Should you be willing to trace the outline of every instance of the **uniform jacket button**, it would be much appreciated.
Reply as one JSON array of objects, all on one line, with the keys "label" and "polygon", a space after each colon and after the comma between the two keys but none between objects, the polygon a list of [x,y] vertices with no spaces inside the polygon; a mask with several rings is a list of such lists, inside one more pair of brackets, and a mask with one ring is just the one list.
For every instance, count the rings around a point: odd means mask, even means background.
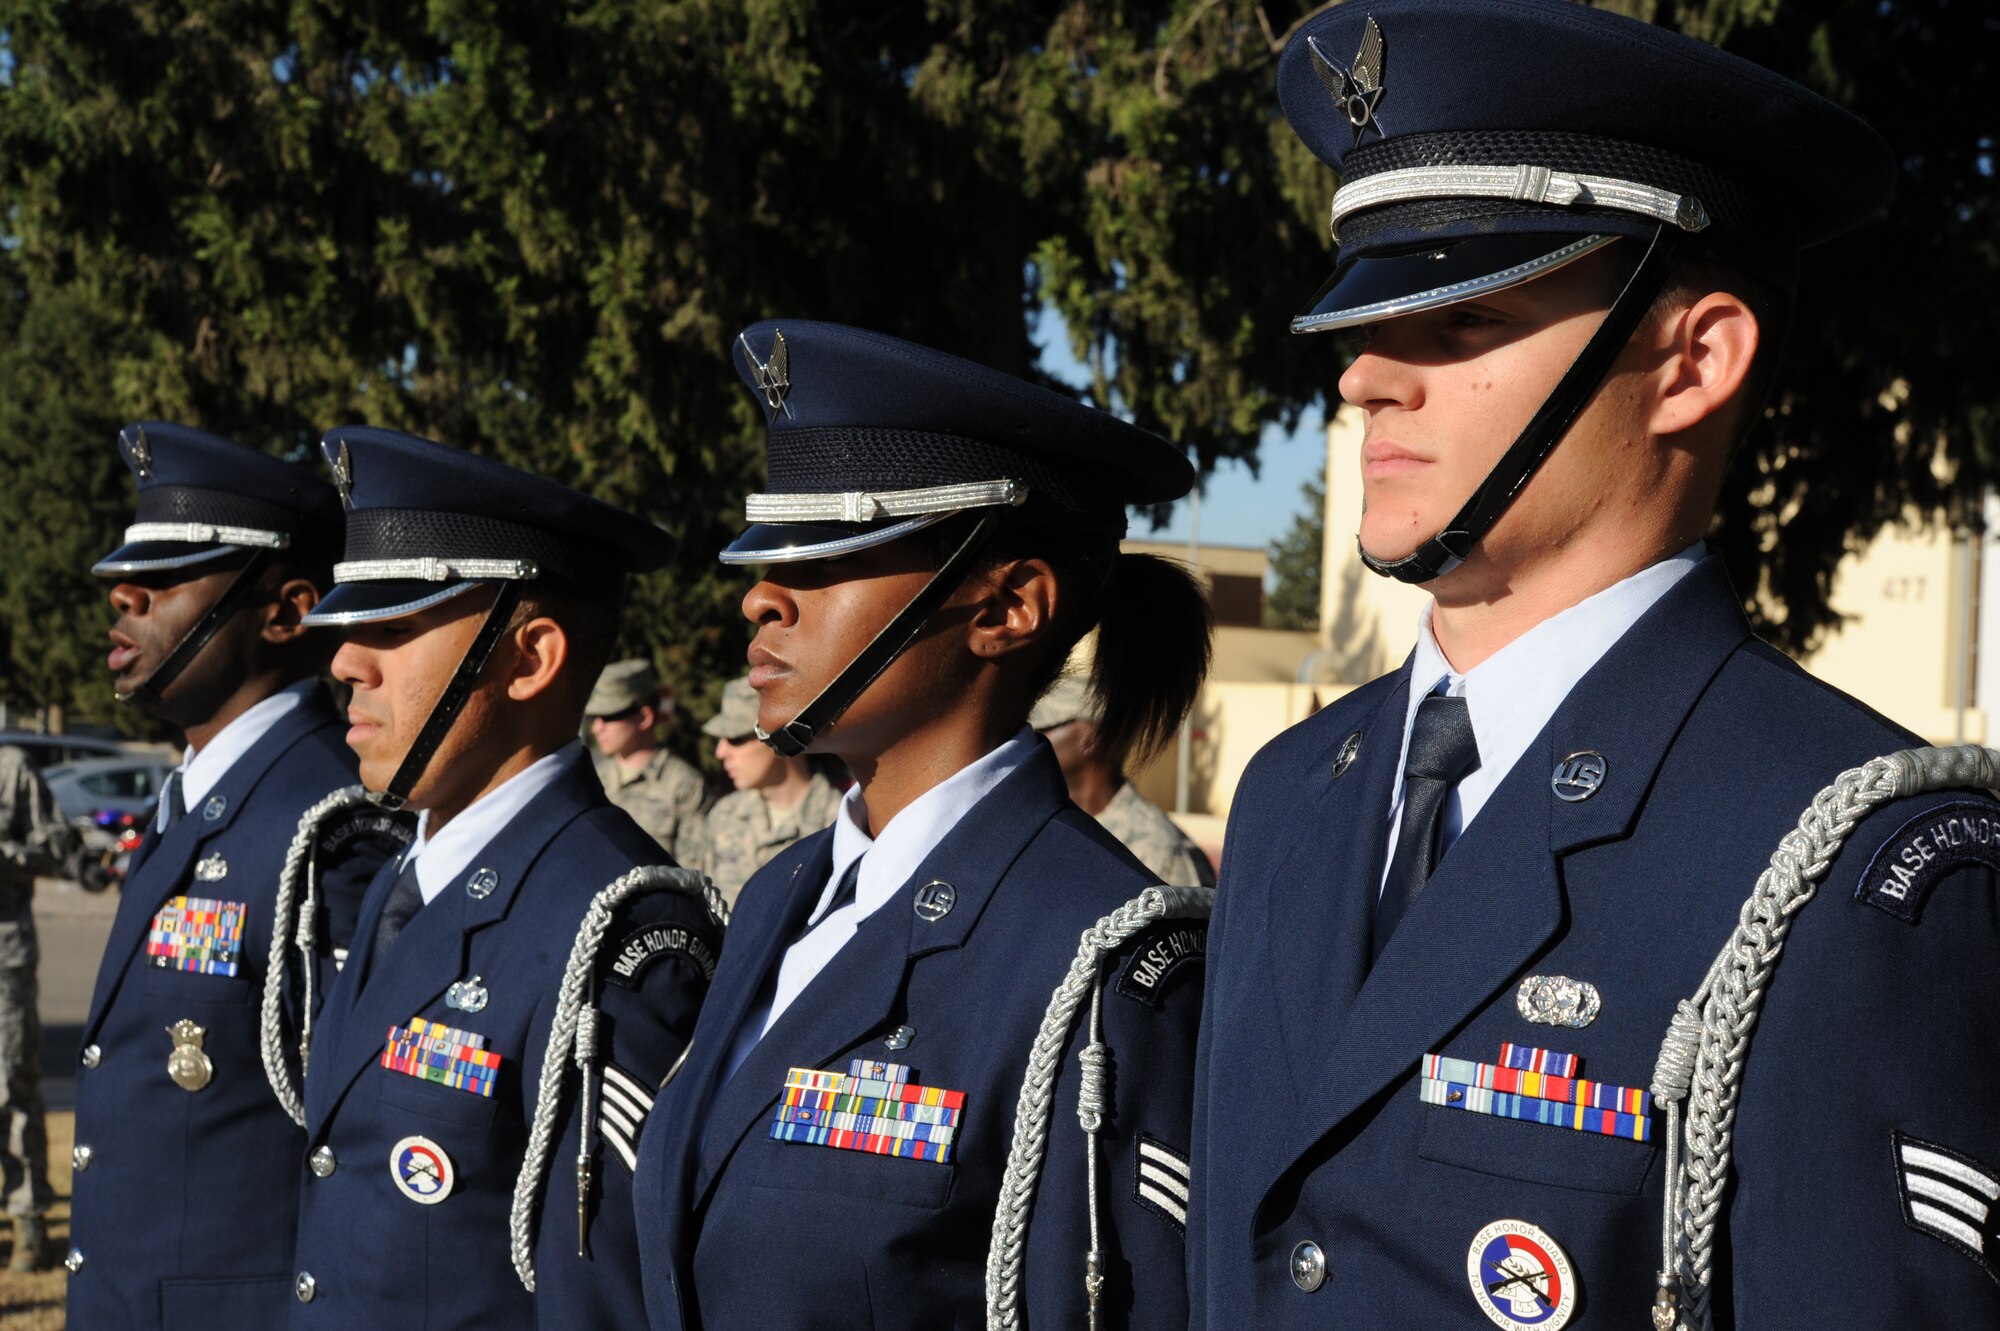
[{"label": "uniform jacket button", "polygon": [[101,1047],[94,1043],[85,1047],[81,1052],[80,1058],[83,1066],[88,1069],[98,1068],[102,1055]]},{"label": "uniform jacket button", "polygon": [[310,1303],[316,1297],[316,1279],[308,1272],[300,1270],[295,1281],[295,1294],[300,1303]]},{"label": "uniform jacket button", "polygon": [[85,1262],[84,1254],[78,1249],[72,1246],[65,1259],[64,1264],[68,1271],[74,1274],[80,1271]]},{"label": "uniform jacket button", "polygon": [[315,1177],[324,1178],[329,1176],[336,1170],[337,1158],[329,1146],[323,1144],[312,1152],[309,1158],[309,1166]]},{"label": "uniform jacket button", "polygon": [[78,1144],[73,1148],[72,1157],[72,1163],[73,1171],[80,1172],[86,1171],[92,1160],[94,1153],[92,1147],[87,1144]]},{"label": "uniform jacket button", "polygon": [[1298,1288],[1307,1293],[1317,1291],[1324,1283],[1326,1276],[1326,1264],[1324,1254],[1317,1244],[1309,1240],[1298,1243],[1291,1254],[1291,1275]]}]

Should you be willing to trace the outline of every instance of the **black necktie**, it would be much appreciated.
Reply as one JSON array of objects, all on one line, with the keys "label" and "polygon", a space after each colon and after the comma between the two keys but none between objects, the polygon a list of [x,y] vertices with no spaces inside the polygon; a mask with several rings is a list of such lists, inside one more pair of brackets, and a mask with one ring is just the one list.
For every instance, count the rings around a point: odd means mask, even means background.
[{"label": "black necktie", "polygon": [[1479,756],[1467,703],[1463,697],[1431,696],[1420,704],[1412,729],[1405,766],[1405,789],[1395,853],[1375,912],[1370,961],[1379,956],[1390,936],[1436,867],[1441,814],[1452,786],[1479,768]]},{"label": "black necktie", "polygon": [[165,812],[165,819],[161,831],[172,826],[184,817],[186,813],[183,790],[184,769],[176,768],[169,775],[161,799]]},{"label": "black necktie", "polygon": [[859,867],[864,856],[858,856],[850,864],[843,874],[828,906],[799,933],[801,940],[826,921],[833,913],[856,900]]},{"label": "black necktie", "polygon": [[370,977],[374,974],[384,956],[407,923],[424,904],[415,863],[413,859],[404,868],[397,879],[378,919],[373,954],[370,964]]}]

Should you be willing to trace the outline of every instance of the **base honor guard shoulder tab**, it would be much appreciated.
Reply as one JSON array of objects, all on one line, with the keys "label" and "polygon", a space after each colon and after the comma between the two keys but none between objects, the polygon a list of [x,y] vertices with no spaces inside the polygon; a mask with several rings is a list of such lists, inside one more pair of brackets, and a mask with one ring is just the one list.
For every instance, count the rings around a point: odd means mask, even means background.
[{"label": "base honor guard shoulder tab", "polygon": [[337,808],[316,824],[314,854],[324,861],[357,847],[379,848],[387,858],[407,848],[415,838],[416,821],[413,815],[393,811],[371,803]]},{"label": "base honor guard shoulder tab", "polygon": [[2000,871],[2000,807],[1990,801],[1965,799],[1939,805],[1911,817],[1877,850],[1862,874],[1855,899],[1913,925],[1919,923],[1926,898],[1938,882],[1957,870],[1974,866]]},{"label": "base honor guard shoulder tab", "polygon": [[1204,961],[1208,931],[1207,918],[1169,918],[1152,926],[1128,947],[1128,954],[1116,982],[1116,993],[1157,1009],[1162,1005],[1165,995],[1184,981],[1184,973],[1191,964]]},{"label": "base honor guard shoulder tab", "polygon": [[673,921],[660,921],[633,928],[607,949],[600,967],[602,977],[606,982],[630,989],[637,987],[643,973],[663,957],[681,956],[699,970],[705,983],[713,980],[720,949],[720,939],[709,932]]}]

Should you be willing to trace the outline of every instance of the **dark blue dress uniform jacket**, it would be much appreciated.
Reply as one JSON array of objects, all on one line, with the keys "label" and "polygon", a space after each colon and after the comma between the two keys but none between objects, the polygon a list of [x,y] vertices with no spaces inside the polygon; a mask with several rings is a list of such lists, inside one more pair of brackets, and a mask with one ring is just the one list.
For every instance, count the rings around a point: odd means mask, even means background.
[{"label": "dark blue dress uniform jacket", "polygon": [[[324,1008],[305,1082],[309,1147],[329,1149],[333,1168],[324,1175],[295,1160],[303,1197],[291,1326],[298,1328],[604,1328],[637,1326],[643,1319],[631,1215],[631,1174],[609,1145],[598,1145],[589,1259],[577,1258],[575,1162],[579,1137],[576,1073],[567,1073],[536,1243],[537,1293],[526,1292],[510,1259],[509,1212],[524,1154],[560,982],[580,924],[595,893],[634,867],[673,862],[624,812],[609,804],[591,767],[578,756],[472,859],[466,877],[491,868],[498,883],[484,898],[450,886],[413,915],[379,969],[371,965],[376,924],[399,867],[386,865],[364,901],[352,954]],[[602,985],[604,1055],[646,1086],[658,1085],[692,1032],[709,974],[697,950],[660,953],[630,988]],[[389,1030],[417,1017],[481,1035],[502,1060],[492,1097],[416,1078],[381,1065]],[[662,920],[686,927],[716,955],[722,943],[701,904],[675,894],[651,894],[621,908],[599,954],[600,968],[634,931]],[[390,1175],[393,1147],[414,1135],[441,1147],[456,1171],[452,1193],[436,1204],[420,1204],[401,1193]],[[449,987],[478,975],[488,999],[477,1013],[447,1007]]]},{"label": "dark blue dress uniform jacket", "polygon": [[[1235,801],[1215,915],[1197,1120],[1191,1285],[1199,1328],[1485,1326],[1465,1270],[1474,1233],[1502,1217],[1534,1223],[1567,1250],[1583,1295],[1573,1328],[1647,1326],[1660,1254],[1664,1113],[1648,1144],[1421,1104],[1418,1062],[1427,1051],[1493,1063],[1504,1040],[1578,1054],[1586,1078],[1646,1088],[1676,1000],[1693,994],[1782,836],[1838,772],[1917,741],[1752,637],[1718,560],[1708,559],[1656,604],[1579,684],[1442,862],[1371,972],[1365,965],[1408,688],[1408,669],[1365,686],[1279,737],[1252,762]],[[1964,868],[1936,885],[1917,925],[1856,901],[1863,866],[1914,811],[1968,795],[1959,791],[1890,804],[1859,825],[1790,936],[1750,1051],[1735,1138],[1736,1182],[1718,1252],[1717,1325],[1751,1328],[2000,1325],[2000,1285],[1971,1257],[1905,1225],[1890,1143],[1897,1130],[2000,1166],[2000,934],[1991,872]],[[1603,1012],[1583,1030],[1528,1023],[1515,1009],[1515,987],[1526,974],[1565,975],[1598,986]],[[1557,762],[1584,749],[1601,752],[1609,770],[1594,797],[1567,804],[1550,787]],[[1325,1251],[1325,1284],[1308,1294],[1287,1271],[1302,1240]],[[1359,758],[1336,779],[1332,763],[1346,736],[1361,734]]]},{"label": "dark blue dress uniform jacket", "polygon": [[[656,1111],[639,1157],[640,1232],[650,1320],[655,1331],[983,1327],[983,1263],[1029,1049],[1053,989],[1064,977],[1084,929],[1157,881],[1071,800],[1046,745],[945,836],[897,896],[878,908],[718,1090],[733,1037],[818,900],[829,875],[832,831],[809,836],[777,857],[746,884],[690,1060]],[[1116,1064],[1115,1105],[1101,1143],[1103,1242],[1109,1276],[1107,1327],[1176,1327],[1186,1320],[1183,1236],[1175,1223],[1135,1202],[1137,1138],[1144,1132],[1184,1157],[1199,991],[1199,964],[1181,969],[1159,1008],[1106,991],[1103,1030]],[[954,1160],[944,1164],[773,1140],[768,1133],[788,1068],[841,1070],[862,1056],[907,1064],[912,1082],[966,1093]],[[1083,1138],[1075,1112],[1083,1020],[1065,1052],[1024,1272],[1028,1326],[1081,1327],[1086,1233]],[[928,923],[912,910],[918,886],[949,881],[957,895],[949,914]],[[912,1029],[908,1047],[891,1051],[883,1039],[901,1025]]]},{"label": "dark blue dress uniform jacket", "polygon": [[[213,791],[156,840],[151,833],[134,858],[95,985],[78,1076],[76,1142],[89,1148],[87,1165],[75,1171],[73,1245],[83,1263],[69,1281],[68,1324],[79,1328],[263,1326],[282,1324],[290,1294],[296,1181],[305,1136],[282,1110],[268,1084],[260,1053],[260,1008],[278,879],[302,812],[330,792],[355,782],[354,760],[343,741],[344,728],[324,691],[314,691],[232,764]],[[237,975],[224,977],[148,965],[145,946],[156,911],[178,894],[242,902],[248,908]],[[169,1027],[184,1018],[202,1026],[213,1079],[198,1091],[184,1091],[168,1077]],[[360,896],[383,856],[358,852],[321,868],[321,893],[331,904]],[[228,866],[222,880],[197,881],[196,865],[217,856]]]}]

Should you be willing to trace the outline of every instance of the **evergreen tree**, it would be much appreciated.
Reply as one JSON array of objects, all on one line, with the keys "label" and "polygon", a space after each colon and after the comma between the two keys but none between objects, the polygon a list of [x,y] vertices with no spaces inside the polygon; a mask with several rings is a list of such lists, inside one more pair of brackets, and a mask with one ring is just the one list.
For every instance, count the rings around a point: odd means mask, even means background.
[{"label": "evergreen tree", "polygon": [[[400,6],[293,0],[0,0],[0,467],[0,515],[14,541],[0,568],[0,697],[102,718],[114,709],[96,656],[103,590],[80,569],[114,541],[129,499],[110,441],[123,419],[168,416],[301,456],[326,427],[352,419],[416,431],[531,466],[649,514],[682,540],[676,568],[637,586],[625,647],[655,655],[696,716],[741,663],[740,578],[712,562],[760,474],[761,419],[728,364],[734,329],[764,315],[839,319],[915,338],[1023,373],[1033,365],[1027,314],[1050,304],[1093,377],[1089,397],[1175,439],[1202,463],[1251,456],[1266,424],[1290,425],[1333,393],[1337,345],[1283,330],[1331,262],[1324,217],[1335,180],[1290,135],[1271,92],[1276,56],[1305,6],[1244,0],[929,0],[858,8],[812,0],[595,0],[587,5],[471,0]],[[1993,380],[1982,365],[1995,267],[1992,102],[1962,95],[1991,81],[1995,19],[1951,0],[1630,0],[1620,6],[1717,40],[1858,108],[1899,146],[1905,193],[1888,224],[1821,253],[1790,350],[1792,387],[1741,460],[1718,536],[1745,590],[1761,587],[1779,611],[1768,629],[1795,646],[1824,628],[1826,579],[1842,551],[1910,504],[1945,513],[1992,475]]]},{"label": "evergreen tree", "polygon": [[1323,467],[1320,473],[1302,484],[1299,492],[1306,503],[1302,511],[1295,515],[1288,531],[1268,546],[1269,566],[1274,584],[1264,603],[1264,622],[1269,628],[1312,631],[1319,629],[1325,530],[1324,513],[1326,499]]}]

